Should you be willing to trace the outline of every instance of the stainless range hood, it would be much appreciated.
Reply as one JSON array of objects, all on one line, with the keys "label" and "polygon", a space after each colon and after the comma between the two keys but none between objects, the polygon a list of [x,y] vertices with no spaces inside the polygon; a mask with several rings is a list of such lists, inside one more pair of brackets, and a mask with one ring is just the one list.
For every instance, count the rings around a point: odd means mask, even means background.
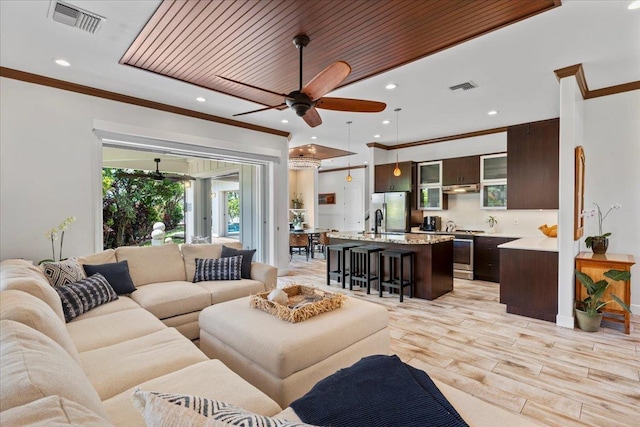
[{"label": "stainless range hood", "polygon": [[479,184],[460,184],[456,185],[452,185],[444,186],[442,188],[443,193],[448,194],[474,193],[478,193],[480,189]]}]

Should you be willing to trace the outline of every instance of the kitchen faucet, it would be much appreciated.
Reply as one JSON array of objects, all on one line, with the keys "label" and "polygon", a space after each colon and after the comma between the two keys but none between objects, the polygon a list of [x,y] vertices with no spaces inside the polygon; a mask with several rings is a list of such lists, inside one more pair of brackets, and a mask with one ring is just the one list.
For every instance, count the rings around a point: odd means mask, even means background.
[{"label": "kitchen faucet", "polygon": [[377,209],[375,212],[375,223],[374,234],[378,234],[379,232],[378,228],[382,226],[383,214],[381,209]]}]

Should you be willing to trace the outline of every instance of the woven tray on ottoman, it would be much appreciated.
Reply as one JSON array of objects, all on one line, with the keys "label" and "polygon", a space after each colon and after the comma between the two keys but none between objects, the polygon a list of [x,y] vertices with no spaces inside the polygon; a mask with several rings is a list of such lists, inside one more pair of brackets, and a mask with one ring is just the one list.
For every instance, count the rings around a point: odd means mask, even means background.
[{"label": "woven tray on ottoman", "polygon": [[260,309],[277,317],[282,320],[288,321],[292,323],[303,321],[313,316],[333,310],[342,306],[343,301],[347,298],[344,295],[325,291],[316,288],[300,285],[294,285],[281,289],[288,295],[289,300],[287,305],[283,305],[267,299],[270,292],[264,292],[251,296],[250,301],[251,307]]}]

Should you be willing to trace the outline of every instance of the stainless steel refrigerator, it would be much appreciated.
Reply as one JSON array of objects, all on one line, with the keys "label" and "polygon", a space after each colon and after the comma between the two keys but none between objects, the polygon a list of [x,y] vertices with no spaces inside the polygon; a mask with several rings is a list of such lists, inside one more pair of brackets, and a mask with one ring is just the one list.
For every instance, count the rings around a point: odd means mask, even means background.
[{"label": "stainless steel refrigerator", "polygon": [[370,212],[370,228],[374,229],[376,215],[375,214],[376,210],[380,209],[383,216],[381,227],[379,227],[379,232],[410,232],[411,228],[411,215],[409,193],[405,192],[386,192],[384,193],[374,193],[371,195]]}]

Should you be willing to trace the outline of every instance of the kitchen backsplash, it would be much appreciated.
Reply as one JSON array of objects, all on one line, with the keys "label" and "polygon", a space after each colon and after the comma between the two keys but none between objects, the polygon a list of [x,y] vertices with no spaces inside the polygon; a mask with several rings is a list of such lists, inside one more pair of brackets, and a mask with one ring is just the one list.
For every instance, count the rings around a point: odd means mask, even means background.
[{"label": "kitchen backsplash", "polygon": [[468,194],[462,194],[450,195],[448,201],[448,210],[436,211],[424,211],[424,215],[436,215],[442,218],[442,229],[448,220],[454,221],[458,229],[470,229],[487,231],[489,227],[487,220],[490,215],[496,217],[498,221],[496,228],[496,233],[503,234],[512,234],[516,236],[544,236],[537,228],[543,224],[552,225],[557,224],[557,210],[494,210],[480,209],[480,196],[477,192]]}]

